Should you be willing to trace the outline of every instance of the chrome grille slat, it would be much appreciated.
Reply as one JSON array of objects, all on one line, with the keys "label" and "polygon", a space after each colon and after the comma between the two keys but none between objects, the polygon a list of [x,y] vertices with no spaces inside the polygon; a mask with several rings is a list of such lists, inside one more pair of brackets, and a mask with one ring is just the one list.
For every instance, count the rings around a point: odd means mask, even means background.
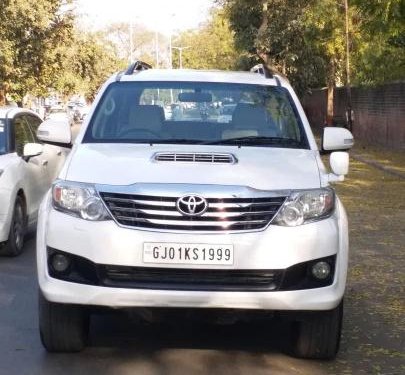
[{"label": "chrome grille slat", "polygon": [[127,227],[176,231],[249,231],[262,229],[266,227],[280,208],[286,198],[282,196],[250,198],[216,198],[210,197],[206,199],[208,203],[208,208],[201,216],[185,216],[177,210],[176,203],[181,196],[160,196],[104,192],[100,192],[102,199],[117,222],[122,225]]},{"label": "chrome grille slat", "polygon": [[180,226],[191,227],[189,226],[198,227],[219,227],[224,228],[236,225],[248,224],[252,225],[263,224],[267,222],[267,220],[262,220],[240,221],[203,221],[171,220],[157,219],[141,218],[122,216],[116,216],[117,219],[127,221],[133,222],[148,223],[159,225],[168,226]]},{"label": "chrome grille slat", "polygon": [[[139,208],[117,207],[110,207],[110,210],[113,211],[124,212],[136,214],[153,215],[169,216],[176,217],[184,217],[181,213],[177,211],[169,211],[145,209]],[[221,219],[222,218],[229,218],[241,216],[246,216],[250,215],[254,216],[261,215],[268,215],[276,213],[275,209],[270,211],[261,211],[243,212],[239,211],[231,212],[223,212],[219,211],[213,212],[205,212],[201,217],[209,217]]]},{"label": "chrome grille slat", "polygon": [[171,207],[175,208],[176,207],[176,203],[175,202],[161,201],[138,200],[134,199],[130,199],[112,198],[106,198],[105,201],[110,202],[122,203],[129,204],[136,204],[150,206],[158,206]]},{"label": "chrome grille slat", "polygon": [[260,202],[254,203],[256,202],[252,203],[209,203],[209,207],[220,209],[222,208],[226,209],[227,208],[248,208],[258,206],[263,206],[278,205],[278,203],[266,202]]}]

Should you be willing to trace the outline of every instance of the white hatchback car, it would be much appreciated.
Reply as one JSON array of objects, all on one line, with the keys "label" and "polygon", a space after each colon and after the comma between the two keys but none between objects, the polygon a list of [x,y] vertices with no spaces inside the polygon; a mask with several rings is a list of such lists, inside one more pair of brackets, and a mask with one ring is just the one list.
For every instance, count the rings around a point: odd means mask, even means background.
[{"label": "white hatchback car", "polygon": [[[78,351],[85,346],[89,325],[89,307],[138,308],[152,312],[165,308],[210,310],[220,313],[256,311],[288,318],[292,321],[291,350],[297,357],[334,358],[339,346],[348,259],[348,226],[345,210],[330,184],[342,180],[348,172],[349,160],[346,150],[352,146],[353,138],[348,130],[340,128],[324,129],[323,149],[333,151],[330,156],[331,174],[324,166],[308,121],[296,95],[286,79],[270,73],[175,70],[148,70],[140,63],[112,77],[104,85],[83,125],[64,168],[41,206],[37,234],[37,258],[39,285],[39,319],[42,342],[49,351]],[[41,127],[38,131],[43,142],[70,142],[68,127],[44,131]],[[178,103],[185,109],[183,115],[166,117],[164,107]],[[216,103],[234,103],[228,112],[229,121],[220,121],[224,111]]]},{"label": "white hatchback car", "polygon": [[27,230],[35,225],[39,206],[43,197],[58,173],[66,157],[66,152],[60,146],[40,144],[36,137],[36,132],[42,120],[36,113],[29,110],[12,107],[0,108],[0,255],[16,256],[20,254],[23,248],[24,236]]}]

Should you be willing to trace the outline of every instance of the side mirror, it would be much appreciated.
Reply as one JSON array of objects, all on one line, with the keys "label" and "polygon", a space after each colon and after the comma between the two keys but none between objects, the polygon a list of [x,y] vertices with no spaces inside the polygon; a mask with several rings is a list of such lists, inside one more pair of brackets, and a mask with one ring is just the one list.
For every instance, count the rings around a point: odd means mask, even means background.
[{"label": "side mirror", "polygon": [[72,144],[71,145],[72,139],[71,127],[68,120],[58,120],[48,119],[42,123],[39,127],[37,131],[37,136],[42,142],[67,148],[71,148]]},{"label": "side mirror", "polygon": [[330,166],[333,173],[328,175],[328,178],[329,182],[335,182],[342,181],[344,180],[344,176],[348,174],[349,168],[349,154],[346,152],[332,152],[330,155]]},{"label": "side mirror", "polygon": [[331,151],[348,150],[354,145],[354,141],[352,133],[348,130],[344,128],[334,127],[325,127],[323,132],[322,149],[324,151]]},{"label": "side mirror", "polygon": [[42,144],[34,143],[28,143],[24,145],[23,154],[24,159],[27,160],[32,157],[34,157],[40,155],[43,151],[43,146]]}]

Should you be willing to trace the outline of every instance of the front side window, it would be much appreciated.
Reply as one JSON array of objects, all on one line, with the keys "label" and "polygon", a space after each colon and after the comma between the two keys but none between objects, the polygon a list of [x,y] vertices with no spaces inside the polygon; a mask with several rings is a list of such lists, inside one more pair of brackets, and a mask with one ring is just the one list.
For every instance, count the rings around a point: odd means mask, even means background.
[{"label": "front side window", "polygon": [[109,86],[97,107],[84,138],[83,142],[146,143],[223,144],[236,144],[279,147],[308,148],[307,142],[299,116],[287,90],[281,87],[240,84],[184,82],[116,82]]},{"label": "front side window", "polygon": [[42,122],[41,119],[35,116],[30,114],[30,115],[23,116],[28,125],[28,128],[33,137],[35,141],[35,142],[39,142],[36,135],[38,128]]},{"label": "front side window", "polygon": [[13,122],[15,138],[15,150],[19,156],[23,155],[23,152],[25,144],[35,142],[34,137],[31,130],[25,120],[23,116],[19,116],[14,119]]},{"label": "front side window", "polygon": [[2,154],[6,153],[6,142],[7,138],[6,133],[6,123],[5,119],[1,119],[0,117],[0,154]]}]

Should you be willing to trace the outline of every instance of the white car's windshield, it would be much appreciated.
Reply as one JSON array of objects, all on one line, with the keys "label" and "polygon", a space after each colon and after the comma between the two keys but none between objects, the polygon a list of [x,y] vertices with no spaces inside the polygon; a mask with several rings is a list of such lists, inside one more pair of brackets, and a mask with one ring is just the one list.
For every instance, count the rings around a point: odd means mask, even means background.
[{"label": "white car's windshield", "polygon": [[84,138],[84,142],[145,143],[224,144],[236,144],[279,147],[308,148],[307,142],[300,119],[287,90],[281,87],[244,84],[187,82],[117,82],[109,86],[98,105]]}]

